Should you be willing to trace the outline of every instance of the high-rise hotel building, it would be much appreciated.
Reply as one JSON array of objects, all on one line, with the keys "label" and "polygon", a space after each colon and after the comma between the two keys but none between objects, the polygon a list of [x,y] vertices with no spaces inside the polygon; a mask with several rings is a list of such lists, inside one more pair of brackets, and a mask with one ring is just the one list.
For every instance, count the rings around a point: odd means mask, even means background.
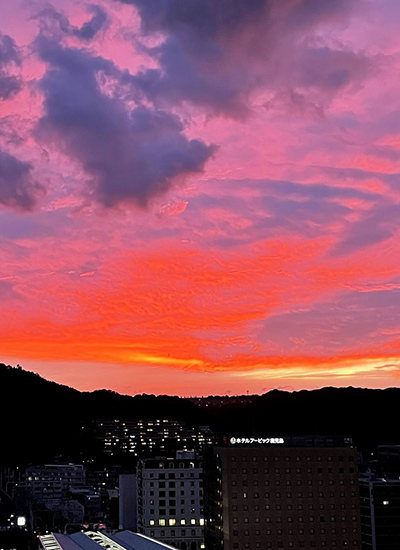
[{"label": "high-rise hotel building", "polygon": [[230,438],[226,445],[214,448],[207,461],[206,489],[207,493],[206,518],[206,550],[280,549],[325,548],[360,548],[360,523],[357,466],[357,453],[349,439],[340,438],[293,437],[289,438]]}]

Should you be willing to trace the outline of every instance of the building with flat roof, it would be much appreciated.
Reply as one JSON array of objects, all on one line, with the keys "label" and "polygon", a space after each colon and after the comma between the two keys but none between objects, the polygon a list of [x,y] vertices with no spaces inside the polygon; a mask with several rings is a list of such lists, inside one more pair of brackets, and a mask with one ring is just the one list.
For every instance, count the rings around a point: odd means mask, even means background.
[{"label": "building with flat roof", "polygon": [[205,545],[207,549],[240,550],[306,548],[361,548],[357,460],[357,451],[346,438],[284,437],[231,437],[226,446],[215,447],[206,460],[206,530]]},{"label": "building with flat roof", "polygon": [[177,452],[175,458],[162,458],[142,460],[138,462],[137,473],[138,499],[137,528],[139,532],[172,545],[182,550],[200,550],[204,548],[204,513],[203,470],[202,459],[196,457],[194,452]]}]

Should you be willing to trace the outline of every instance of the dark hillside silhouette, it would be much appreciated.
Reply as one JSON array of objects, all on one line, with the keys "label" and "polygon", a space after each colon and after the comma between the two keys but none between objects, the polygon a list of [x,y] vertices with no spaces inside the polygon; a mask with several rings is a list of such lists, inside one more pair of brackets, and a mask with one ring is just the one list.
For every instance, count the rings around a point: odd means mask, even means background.
[{"label": "dark hillside silhouette", "polygon": [[53,460],[56,455],[71,461],[85,458],[91,447],[89,427],[91,420],[104,418],[123,419],[145,418],[150,419],[165,418],[184,421],[192,425],[209,425],[217,434],[240,435],[347,435],[352,437],[356,445],[362,449],[373,449],[377,444],[400,443],[395,421],[400,400],[400,388],[380,390],[356,388],[326,388],[311,391],[287,392],[275,390],[261,396],[255,396],[253,401],[239,402],[226,398],[226,404],[208,408],[197,405],[186,399],[175,396],[138,395],[134,396],[121,395],[113,391],[107,390],[84,392],[46,380],[37,374],[16,368],[0,364],[0,428],[2,436],[2,464],[22,464]]}]

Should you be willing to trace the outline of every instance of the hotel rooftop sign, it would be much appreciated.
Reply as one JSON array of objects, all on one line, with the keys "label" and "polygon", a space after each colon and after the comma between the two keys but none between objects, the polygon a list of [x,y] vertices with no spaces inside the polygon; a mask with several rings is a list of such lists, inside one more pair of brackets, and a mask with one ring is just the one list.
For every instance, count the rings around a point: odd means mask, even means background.
[{"label": "hotel rooftop sign", "polygon": [[300,447],[318,447],[352,447],[353,445],[351,437],[340,435],[322,435],[287,435],[284,437],[252,436],[239,437],[235,436],[231,436],[225,439],[225,445],[234,446],[269,446]]},{"label": "hotel rooftop sign", "polygon": [[269,437],[241,437],[237,438],[235,437],[231,437],[229,442],[233,445],[237,444],[244,445],[248,445],[246,444],[252,445],[257,444],[261,445],[276,444],[284,444],[284,439],[275,437],[267,438]]}]

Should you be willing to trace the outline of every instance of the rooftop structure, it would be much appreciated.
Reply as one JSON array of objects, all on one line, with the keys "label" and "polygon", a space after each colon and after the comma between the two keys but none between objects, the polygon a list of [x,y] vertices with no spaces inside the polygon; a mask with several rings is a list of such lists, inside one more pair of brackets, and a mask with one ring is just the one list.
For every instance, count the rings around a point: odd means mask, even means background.
[{"label": "rooftop structure", "polygon": [[172,547],[154,540],[141,534],[137,534],[130,531],[124,531],[113,534],[108,534],[101,532],[88,531],[86,532],[80,532],[69,536],[56,533],[52,533],[40,537],[41,547],[45,550],[101,550],[105,548],[109,550],[163,550],[167,549],[176,550]]}]

